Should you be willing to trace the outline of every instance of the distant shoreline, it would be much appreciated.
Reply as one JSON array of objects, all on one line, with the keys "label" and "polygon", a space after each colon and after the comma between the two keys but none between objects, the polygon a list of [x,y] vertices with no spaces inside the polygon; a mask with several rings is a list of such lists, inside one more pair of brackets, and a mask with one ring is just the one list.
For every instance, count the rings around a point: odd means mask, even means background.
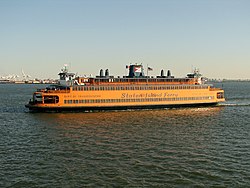
[{"label": "distant shoreline", "polygon": [[[59,83],[57,81],[45,82],[41,82],[35,81],[37,82],[31,81],[16,81],[16,82],[5,80],[0,80],[0,84],[16,84],[14,85],[19,84],[19,85],[22,84],[55,84]],[[209,83],[209,82],[212,83],[219,83],[234,82],[250,82],[250,79],[232,79],[234,80],[226,79],[219,80],[215,79],[210,79],[206,82]]]},{"label": "distant shoreline", "polygon": [[49,82],[40,82],[26,81],[20,81],[16,82],[10,81],[6,81],[0,80],[0,84],[16,84],[14,85],[19,84],[19,85],[22,84],[56,84],[59,83],[55,81]]},{"label": "distant shoreline", "polygon": [[235,79],[229,80],[231,79],[216,80],[211,79],[211,81],[209,78],[208,82],[212,82],[216,83],[225,82],[223,83],[228,82],[250,82],[250,79]]}]

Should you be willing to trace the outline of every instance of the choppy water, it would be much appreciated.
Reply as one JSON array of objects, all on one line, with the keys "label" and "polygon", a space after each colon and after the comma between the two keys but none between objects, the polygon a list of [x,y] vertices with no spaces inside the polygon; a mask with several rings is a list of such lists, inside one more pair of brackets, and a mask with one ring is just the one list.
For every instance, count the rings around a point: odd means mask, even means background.
[{"label": "choppy water", "polygon": [[226,93],[227,102],[217,107],[203,108],[190,108],[138,111],[107,112],[91,113],[29,113],[23,105],[28,102],[35,87],[44,87],[40,85],[0,85],[0,187],[197,187],[209,186],[214,187],[249,187],[250,183],[250,82],[222,83]]}]

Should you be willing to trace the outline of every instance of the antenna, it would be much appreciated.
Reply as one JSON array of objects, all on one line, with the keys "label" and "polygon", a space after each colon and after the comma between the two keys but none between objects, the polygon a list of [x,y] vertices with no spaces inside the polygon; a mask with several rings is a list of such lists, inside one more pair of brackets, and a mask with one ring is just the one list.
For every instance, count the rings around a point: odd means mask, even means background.
[{"label": "antenna", "polygon": [[69,62],[69,68],[71,71],[72,66],[71,68],[71,62]]}]

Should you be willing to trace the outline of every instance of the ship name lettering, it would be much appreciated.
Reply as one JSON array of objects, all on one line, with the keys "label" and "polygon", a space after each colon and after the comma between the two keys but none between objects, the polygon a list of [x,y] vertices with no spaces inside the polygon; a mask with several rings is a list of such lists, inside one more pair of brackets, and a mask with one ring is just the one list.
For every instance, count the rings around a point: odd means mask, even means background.
[{"label": "ship name lettering", "polygon": [[162,98],[164,95],[164,93],[145,93],[141,94],[135,93],[131,94],[127,93],[122,93],[121,98]]},{"label": "ship name lettering", "polygon": [[178,97],[178,94],[170,93],[164,93],[164,97]]},{"label": "ship name lettering", "polygon": [[142,98],[146,97],[146,94],[139,94],[133,93],[135,94],[122,93],[121,99],[122,98]]}]

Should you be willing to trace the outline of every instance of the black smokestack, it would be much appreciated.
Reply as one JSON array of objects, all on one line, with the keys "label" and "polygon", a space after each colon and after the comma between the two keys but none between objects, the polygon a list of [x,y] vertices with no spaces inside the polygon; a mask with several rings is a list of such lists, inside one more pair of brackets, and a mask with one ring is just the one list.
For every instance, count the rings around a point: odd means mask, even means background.
[{"label": "black smokestack", "polygon": [[161,70],[161,77],[164,77],[164,70]]},{"label": "black smokestack", "polygon": [[101,69],[100,72],[100,77],[103,77],[104,76],[103,69]]},{"label": "black smokestack", "polygon": [[171,77],[171,73],[170,70],[168,70],[167,75],[167,77]]},{"label": "black smokestack", "polygon": [[107,68],[105,71],[105,77],[109,77],[109,70]]}]

